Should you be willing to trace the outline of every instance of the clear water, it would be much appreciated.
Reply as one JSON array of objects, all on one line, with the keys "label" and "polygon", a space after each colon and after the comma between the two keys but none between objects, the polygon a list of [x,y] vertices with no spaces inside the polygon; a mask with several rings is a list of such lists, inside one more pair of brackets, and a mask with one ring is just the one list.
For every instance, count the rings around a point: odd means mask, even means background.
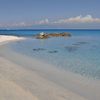
[{"label": "clear water", "polygon": [[[64,37],[56,38],[51,38],[43,40],[33,39],[35,38],[29,38],[26,40],[14,43],[11,44],[14,50],[15,50],[23,54],[45,61],[54,65],[58,68],[65,69],[63,70],[68,70],[72,72],[77,73],[83,76],[95,79],[100,79],[100,30],[45,30],[45,32],[62,32],[66,31],[71,33],[72,35],[73,36],[68,38]],[[32,31],[21,31],[22,33],[14,31],[17,35],[17,32],[24,35],[24,36],[31,36],[34,34],[36,34],[43,31],[44,30],[39,31],[41,30],[34,31],[30,30]],[[27,35],[26,34],[27,32]]]}]

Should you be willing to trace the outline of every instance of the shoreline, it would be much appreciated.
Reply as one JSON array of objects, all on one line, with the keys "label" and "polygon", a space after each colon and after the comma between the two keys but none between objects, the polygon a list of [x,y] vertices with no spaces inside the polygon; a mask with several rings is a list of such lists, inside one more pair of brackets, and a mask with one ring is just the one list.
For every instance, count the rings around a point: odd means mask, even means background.
[{"label": "shoreline", "polygon": [[[1,86],[0,95],[1,93],[0,98],[5,98],[1,100],[15,100],[19,99],[24,100],[70,100],[68,99],[73,100],[98,100],[100,97],[99,95],[100,91],[100,84],[99,86],[100,81],[96,82],[98,83],[96,85],[95,82],[91,81],[80,76],[69,72],[62,71],[58,69],[52,65],[48,64],[45,63],[35,59],[36,58],[31,58],[14,51],[11,48],[7,47],[7,43],[6,45],[1,45],[0,48],[0,82]],[[6,88],[2,86],[4,85],[2,84],[6,85]],[[9,99],[5,97],[10,96]],[[20,88],[16,89],[18,85],[18,87]],[[12,91],[15,91],[13,92],[15,93],[11,92]],[[9,90],[6,90],[8,88]],[[9,91],[10,89],[12,90],[10,91]],[[16,40],[15,38],[14,41]],[[12,84],[13,82],[13,86]],[[5,92],[2,92],[3,91]],[[13,97],[15,98],[12,98]]]},{"label": "shoreline", "polygon": [[22,37],[13,36],[5,35],[0,35],[0,45],[2,45],[9,42],[14,41],[22,40],[26,38]]}]

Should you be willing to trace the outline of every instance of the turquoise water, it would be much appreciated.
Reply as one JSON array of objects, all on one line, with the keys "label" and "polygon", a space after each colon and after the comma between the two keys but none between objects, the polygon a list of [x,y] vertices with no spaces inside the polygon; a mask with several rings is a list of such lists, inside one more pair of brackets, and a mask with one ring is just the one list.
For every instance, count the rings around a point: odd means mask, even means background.
[{"label": "turquoise water", "polygon": [[[67,37],[69,38],[64,37],[56,38],[51,38],[43,40],[39,40],[34,38],[29,38],[23,41],[18,42],[14,43],[11,44],[11,45],[15,51],[16,49],[16,51],[26,55],[29,56],[45,61],[56,66],[56,67],[61,69],[70,71],[81,75],[86,77],[96,79],[100,79],[100,30],[45,30],[45,32],[64,32],[66,31],[71,33],[72,35],[72,37]],[[33,35],[43,31],[43,30],[24,31],[26,30],[22,31],[21,32],[23,33],[20,33],[20,31],[12,31],[16,33],[18,36],[18,34],[23,34],[23,36],[29,36],[31,37]],[[9,31],[8,33],[10,33]]]},{"label": "turquoise water", "polygon": [[[93,35],[98,34],[100,31],[100,30],[83,30],[79,29],[81,30],[77,29],[73,30],[75,29],[37,29],[31,30],[33,29],[30,30],[0,30],[0,35],[11,35],[20,36],[24,36],[28,37],[29,35],[29,37],[39,33],[42,32],[50,33],[51,31],[51,33],[54,32],[69,32],[73,34],[74,36],[78,35],[82,35],[80,36],[85,35],[90,35],[90,32],[92,36]],[[94,34],[94,33],[95,33],[96,34]]]}]

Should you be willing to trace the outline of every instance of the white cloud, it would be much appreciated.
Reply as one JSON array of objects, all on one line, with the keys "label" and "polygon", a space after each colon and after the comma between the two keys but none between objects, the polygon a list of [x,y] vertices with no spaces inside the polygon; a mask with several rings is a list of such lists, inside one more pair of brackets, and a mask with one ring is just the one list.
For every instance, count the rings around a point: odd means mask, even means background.
[{"label": "white cloud", "polygon": [[32,23],[22,22],[18,22],[14,23],[10,23],[4,24],[0,24],[0,27],[5,27],[3,28],[12,27],[25,27],[32,26]]},{"label": "white cloud", "polygon": [[100,23],[100,18],[94,18],[90,15],[88,15],[84,16],[84,17],[80,15],[80,16],[73,17],[64,19],[60,19],[60,20],[53,22],[56,24],[70,23]]},{"label": "white cloud", "polygon": [[0,27],[31,27],[37,25],[61,25],[59,24],[63,25],[61,24],[75,23],[100,23],[100,18],[95,18],[90,15],[83,16],[81,15],[79,16],[73,17],[62,19],[54,20],[50,20],[46,18],[46,19],[36,21],[30,22],[19,22],[4,24],[0,24]]},{"label": "white cloud", "polygon": [[33,24],[40,25],[49,24],[50,23],[48,19],[43,19],[45,20],[41,20],[39,21],[33,22]]},{"label": "white cloud", "polygon": [[18,22],[10,23],[0,24],[0,27],[5,27],[3,28],[10,27],[32,27],[34,25],[43,25],[50,24],[49,20],[47,19],[43,19],[45,20],[41,20],[30,22]]},{"label": "white cloud", "polygon": [[21,23],[15,23],[11,24],[11,26],[18,27],[19,25],[19,27],[28,25],[24,22],[19,22]]}]

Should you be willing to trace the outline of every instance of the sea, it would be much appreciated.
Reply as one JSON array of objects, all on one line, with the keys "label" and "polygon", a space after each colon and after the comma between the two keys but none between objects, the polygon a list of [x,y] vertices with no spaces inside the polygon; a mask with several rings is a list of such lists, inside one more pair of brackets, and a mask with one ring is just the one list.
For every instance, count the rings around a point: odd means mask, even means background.
[{"label": "sea", "polygon": [[[47,63],[49,63],[62,70],[74,72],[73,73],[79,74],[84,77],[100,80],[100,30],[86,29],[37,29],[33,30],[33,29],[28,30],[22,29],[24,30],[0,30],[0,35],[12,35],[22,37],[28,38],[27,39],[19,41],[13,43],[9,43],[12,48],[15,51],[33,58],[38,59]],[[46,39],[37,39],[33,36],[42,32],[48,33],[67,32],[71,34],[71,37],[54,37]]]}]

